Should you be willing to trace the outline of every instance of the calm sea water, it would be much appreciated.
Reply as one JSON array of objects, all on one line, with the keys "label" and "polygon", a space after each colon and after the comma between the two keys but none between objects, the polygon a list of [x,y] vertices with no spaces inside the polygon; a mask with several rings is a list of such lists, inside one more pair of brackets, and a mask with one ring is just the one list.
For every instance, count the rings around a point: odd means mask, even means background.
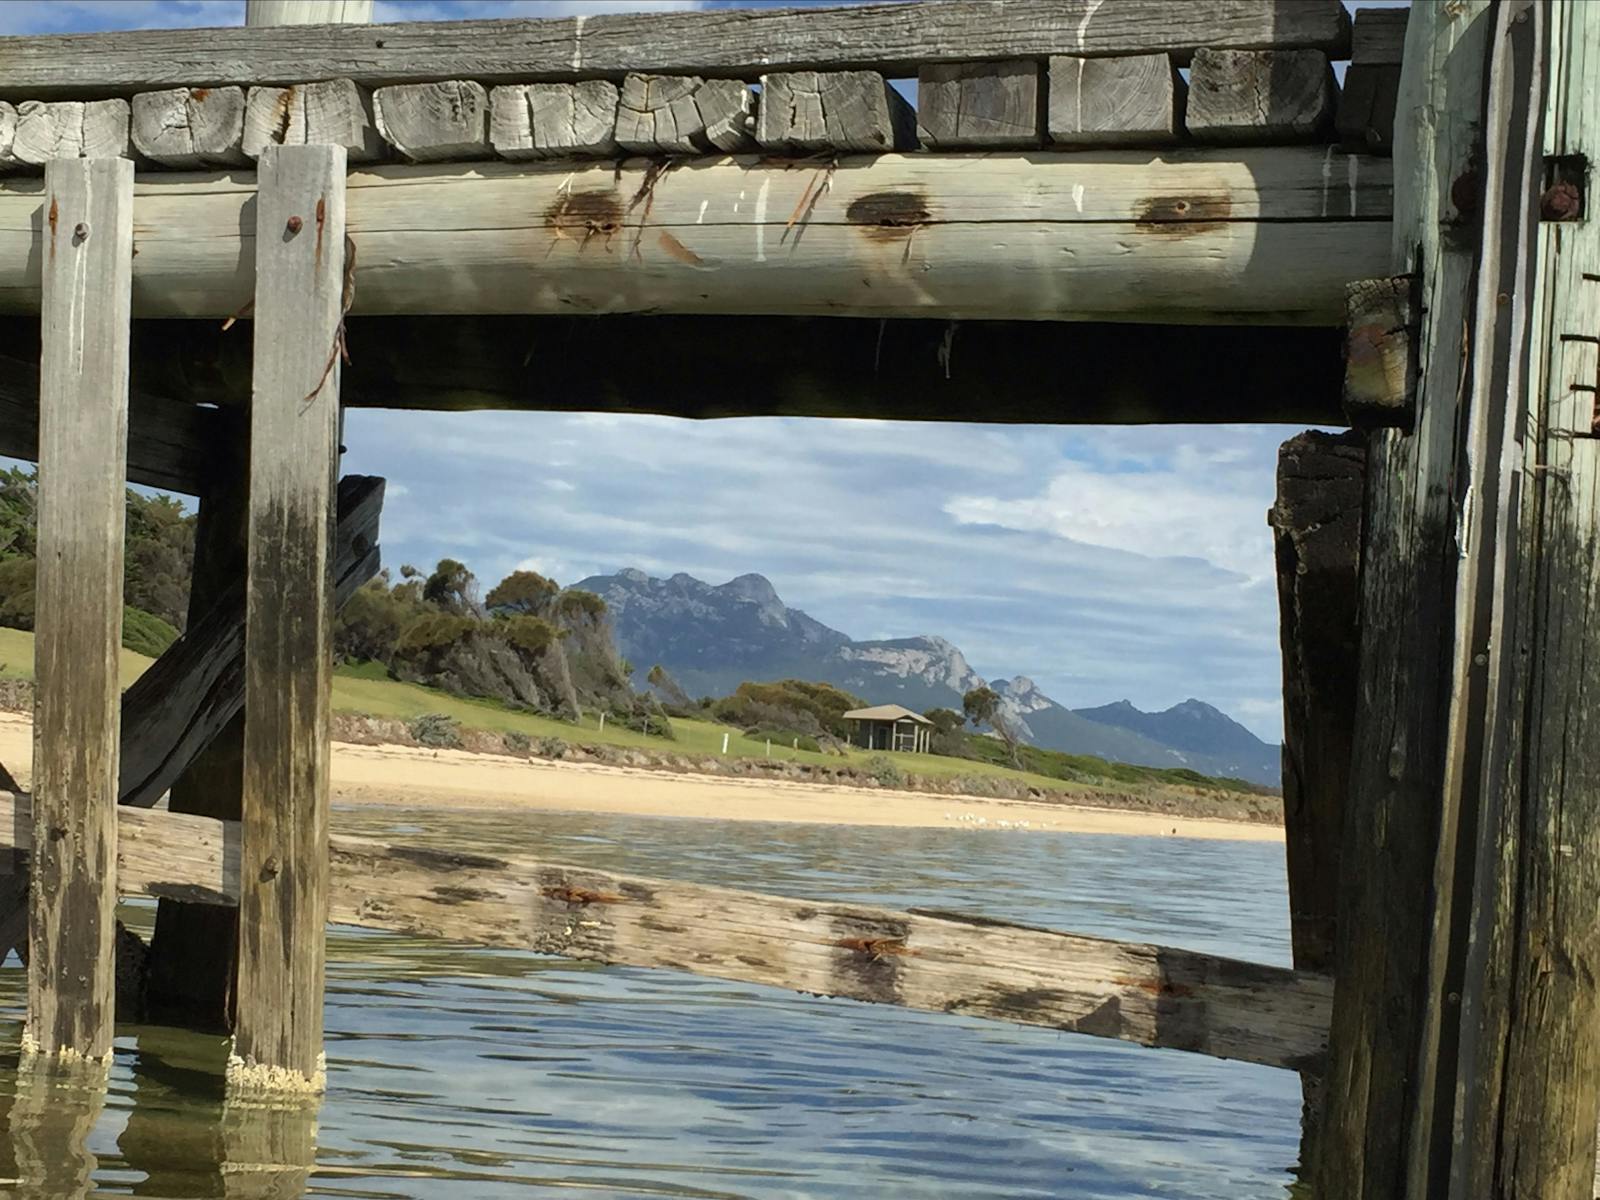
[{"label": "calm sea water", "polygon": [[[0,1071],[0,1190],[22,1196],[129,1195],[164,1197],[522,1198],[547,1196],[790,1197],[1179,1197],[1191,1200],[1282,1198],[1298,1143],[1299,1081],[1286,1072],[1038,1029],[830,1000],[651,971],[602,967],[353,931],[331,936],[327,1009],[329,1089],[319,1109],[258,1110],[226,1103],[219,1080],[225,1049],[219,1039],[141,1027],[123,1027],[107,1095]],[[1285,964],[1289,948],[1282,846],[1150,838],[872,829],[555,815],[427,813],[367,809],[336,814],[340,830],[424,843],[520,852],[610,868],[811,897],[942,907]],[[0,968],[0,1067],[15,1064],[23,983],[20,970]]]}]

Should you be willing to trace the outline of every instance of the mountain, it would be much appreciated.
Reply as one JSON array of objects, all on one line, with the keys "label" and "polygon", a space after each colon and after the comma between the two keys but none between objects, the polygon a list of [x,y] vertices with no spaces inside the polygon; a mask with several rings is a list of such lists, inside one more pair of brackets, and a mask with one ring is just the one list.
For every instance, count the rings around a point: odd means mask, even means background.
[{"label": "mountain", "polygon": [[1163,711],[1151,713],[1139,710],[1126,700],[1095,708],[1075,710],[1076,715],[1098,723],[1130,731],[1213,765],[1216,769],[1200,768],[1211,774],[1224,774],[1240,778],[1278,780],[1281,769],[1281,747],[1264,742],[1211,704],[1192,698]]},{"label": "mountain", "polygon": [[[834,684],[874,704],[899,703],[920,712],[935,707],[961,708],[962,694],[986,683],[954,645],[936,635],[860,642],[783,603],[768,579],[751,573],[716,586],[682,573],[663,580],[631,568],[614,574],[583,579],[574,587],[600,595],[607,603],[620,652],[632,663],[636,679],[660,663],[691,696],[729,694],[740,682],[797,678]],[[1001,696],[1001,713],[1022,738],[1039,746],[1141,765],[1190,768],[1208,774],[1228,774],[1276,786],[1279,778],[1278,749],[1263,743],[1211,706],[1191,700],[1164,713],[1143,713],[1126,703],[1075,712],[1045,695],[1030,678],[1019,676],[988,683]]]}]

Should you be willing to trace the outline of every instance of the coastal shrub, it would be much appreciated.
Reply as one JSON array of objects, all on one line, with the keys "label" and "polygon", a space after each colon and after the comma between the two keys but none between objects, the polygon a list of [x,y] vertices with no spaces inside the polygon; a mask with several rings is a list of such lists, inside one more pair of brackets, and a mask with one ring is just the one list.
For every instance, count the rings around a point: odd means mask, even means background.
[{"label": "coastal shrub", "polygon": [[462,743],[458,722],[446,714],[433,713],[419,716],[410,722],[408,729],[414,740],[420,745],[441,748],[459,748]]},{"label": "coastal shrub", "polygon": [[493,630],[513,647],[529,655],[536,655],[545,650],[565,632],[552,623],[537,616],[515,615],[499,618],[494,622]]},{"label": "coastal shrub", "polygon": [[875,755],[866,760],[864,768],[868,775],[877,781],[880,786],[887,788],[899,788],[905,786],[905,776],[899,766],[891,759],[883,755]]},{"label": "coastal shrub", "polygon": [[403,655],[414,655],[445,648],[462,640],[476,628],[478,623],[470,618],[439,612],[427,612],[410,621],[401,632],[396,645],[396,652]]},{"label": "coastal shrub", "polygon": [[130,605],[125,605],[123,612],[122,644],[124,648],[151,658],[159,657],[179,636],[178,630],[162,618]]},{"label": "coastal shrub", "polygon": [[505,747],[508,751],[518,754],[525,754],[529,752],[531,745],[531,740],[528,734],[519,730],[508,730],[503,733],[502,740]]},{"label": "coastal shrub", "polygon": [[584,618],[591,621],[597,621],[607,613],[607,605],[601,597],[585,590],[570,588],[560,594],[556,602],[556,610],[561,616],[569,618]]},{"label": "coastal shrub", "polygon": [[540,738],[537,744],[537,752],[539,756],[552,759],[561,759],[565,757],[569,750],[568,742],[558,736],[548,735]]},{"label": "coastal shrub", "polygon": [[558,583],[532,571],[518,570],[507,576],[489,592],[485,600],[488,610],[495,615],[544,615],[550,608],[560,590]]}]

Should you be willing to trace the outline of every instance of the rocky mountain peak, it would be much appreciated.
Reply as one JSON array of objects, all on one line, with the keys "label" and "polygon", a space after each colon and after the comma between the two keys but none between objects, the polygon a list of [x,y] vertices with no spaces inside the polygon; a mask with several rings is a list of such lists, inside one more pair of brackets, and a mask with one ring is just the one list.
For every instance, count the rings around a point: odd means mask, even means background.
[{"label": "rocky mountain peak", "polygon": [[760,574],[748,573],[732,579],[715,590],[764,606],[781,606],[782,602],[776,590],[769,580]]}]

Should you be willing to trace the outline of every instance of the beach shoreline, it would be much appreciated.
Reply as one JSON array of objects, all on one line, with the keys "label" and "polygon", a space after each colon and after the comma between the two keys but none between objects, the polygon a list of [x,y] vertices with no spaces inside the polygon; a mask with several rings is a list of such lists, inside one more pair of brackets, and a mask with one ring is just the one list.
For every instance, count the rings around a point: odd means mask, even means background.
[{"label": "beach shoreline", "polygon": [[[1062,832],[1253,841],[1283,841],[1282,825],[1033,800],[1000,799],[776,779],[730,777],[389,744],[334,742],[332,757],[332,798],[334,805],[570,812],[650,817],[913,828],[957,828],[979,832]],[[0,759],[25,785],[32,744],[32,723],[24,714],[0,713]]]}]

